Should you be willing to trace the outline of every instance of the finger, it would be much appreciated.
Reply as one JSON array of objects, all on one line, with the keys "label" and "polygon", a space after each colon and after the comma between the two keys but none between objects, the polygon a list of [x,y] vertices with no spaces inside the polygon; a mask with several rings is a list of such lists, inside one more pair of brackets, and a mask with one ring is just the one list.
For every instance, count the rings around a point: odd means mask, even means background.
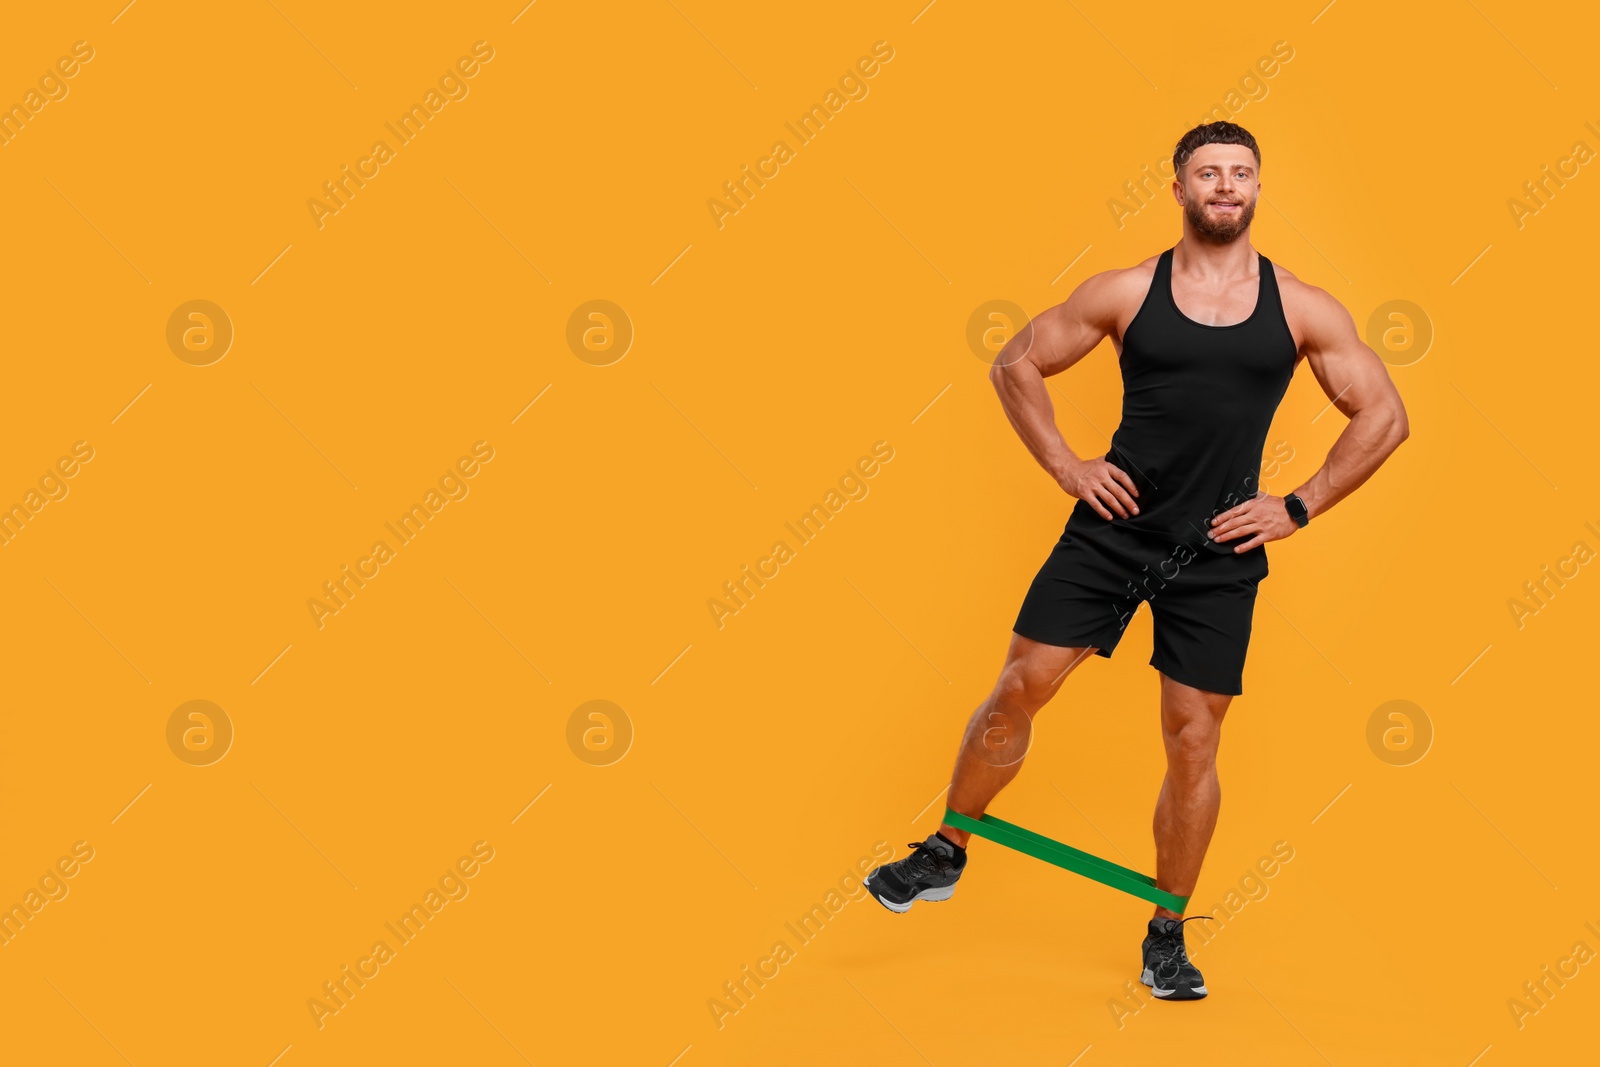
[{"label": "finger", "polygon": [[1112,514],[1108,511],[1104,507],[1095,496],[1094,490],[1091,488],[1086,490],[1081,498],[1084,502],[1088,503],[1101,517],[1109,521],[1113,518]]},{"label": "finger", "polygon": [[1226,532],[1214,535],[1214,540],[1222,542],[1231,541],[1262,529],[1258,523],[1243,521],[1239,521]]},{"label": "finger", "polygon": [[1099,496],[1117,516],[1126,519],[1128,515],[1127,510],[1109,485],[1100,485],[1095,487]]},{"label": "finger", "polygon": [[1257,535],[1234,549],[1235,554],[1245,552],[1265,543],[1268,539],[1264,533],[1258,533]]},{"label": "finger", "polygon": [[1236,529],[1239,524],[1254,521],[1259,518],[1257,510],[1248,502],[1232,509],[1220,516],[1215,526],[1220,527],[1232,524]]},{"label": "finger", "polygon": [[1139,494],[1136,485],[1128,474],[1119,468],[1109,464],[1107,464],[1108,469],[1117,480],[1136,498]]},{"label": "finger", "polygon": [[1236,517],[1226,521],[1220,522],[1211,529],[1210,533],[1213,539],[1220,539],[1224,534],[1237,528],[1239,524],[1246,520]]},{"label": "finger", "polygon": [[1138,514],[1137,505],[1122,486],[1114,481],[1110,481],[1105,490],[1117,499],[1124,509],[1133,514]]}]

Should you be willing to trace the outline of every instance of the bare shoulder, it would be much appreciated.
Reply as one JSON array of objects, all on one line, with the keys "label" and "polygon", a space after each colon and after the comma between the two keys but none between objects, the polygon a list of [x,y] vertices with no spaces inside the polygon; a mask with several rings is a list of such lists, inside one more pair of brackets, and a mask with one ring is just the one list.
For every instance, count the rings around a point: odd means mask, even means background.
[{"label": "bare shoulder", "polygon": [[1046,376],[1060,373],[1076,363],[1109,337],[1119,355],[1125,330],[1142,305],[1159,256],[1130,267],[1102,271],[1089,276],[1075,286],[1066,299],[1032,318],[1027,331],[1020,332],[1007,346],[1017,345],[1019,338],[1026,336],[1026,358]]},{"label": "bare shoulder", "polygon": [[1149,290],[1160,255],[1156,253],[1143,261],[1128,267],[1105,270],[1092,275],[1077,286],[1067,300],[1080,306],[1084,315],[1104,328],[1120,346],[1122,336],[1141,306]]},{"label": "bare shoulder", "polygon": [[1274,262],[1273,267],[1286,320],[1298,348],[1303,356],[1320,344],[1325,345],[1336,337],[1354,330],[1353,320],[1349,312],[1339,300],[1326,290],[1301,280],[1286,268]]},{"label": "bare shoulder", "polygon": [[1104,271],[1094,276],[1091,281],[1098,280],[1107,296],[1125,303],[1132,300],[1135,310],[1146,294],[1152,281],[1160,257],[1159,252],[1132,266]]}]

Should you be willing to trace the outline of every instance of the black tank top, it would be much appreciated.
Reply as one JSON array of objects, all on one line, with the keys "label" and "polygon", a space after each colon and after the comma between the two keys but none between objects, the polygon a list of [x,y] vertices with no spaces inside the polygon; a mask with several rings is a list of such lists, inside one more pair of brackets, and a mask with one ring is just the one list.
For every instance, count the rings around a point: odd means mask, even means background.
[{"label": "black tank top", "polygon": [[[1140,491],[1138,516],[1111,519],[1109,524],[1159,535],[1170,542],[1196,544],[1227,554],[1243,540],[1221,545],[1205,540],[1208,518],[1255,495],[1266,434],[1295,369],[1297,348],[1287,323],[1271,261],[1259,253],[1259,295],[1251,315],[1239,324],[1208,327],[1181,314],[1171,290],[1172,248],[1160,255],[1146,299],[1125,332],[1120,359],[1123,388],[1122,415],[1106,459],[1128,473]],[[1080,500],[1074,508],[1068,525],[1108,525],[1088,504]]]}]

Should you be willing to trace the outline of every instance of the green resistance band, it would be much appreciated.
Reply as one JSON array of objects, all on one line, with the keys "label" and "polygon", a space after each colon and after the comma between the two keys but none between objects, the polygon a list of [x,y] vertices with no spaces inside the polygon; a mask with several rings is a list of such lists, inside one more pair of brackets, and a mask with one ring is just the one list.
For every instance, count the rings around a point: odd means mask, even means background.
[{"label": "green resistance band", "polygon": [[1030,831],[987,814],[976,820],[947,808],[942,821],[946,824],[984,838],[1180,913],[1185,910],[1188,898],[1173,895],[1157,888],[1153,878]]}]

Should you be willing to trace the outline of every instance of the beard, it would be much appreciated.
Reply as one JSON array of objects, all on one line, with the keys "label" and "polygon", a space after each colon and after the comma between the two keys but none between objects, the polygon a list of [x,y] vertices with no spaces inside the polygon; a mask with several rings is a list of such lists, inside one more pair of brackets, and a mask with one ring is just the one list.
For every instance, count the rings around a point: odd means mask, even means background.
[{"label": "beard", "polygon": [[1205,213],[1206,205],[1193,201],[1187,202],[1184,206],[1185,215],[1197,235],[1203,240],[1218,244],[1230,243],[1241,235],[1252,223],[1256,205],[1254,201],[1243,202],[1241,197],[1241,208],[1231,215],[1211,216]]}]

